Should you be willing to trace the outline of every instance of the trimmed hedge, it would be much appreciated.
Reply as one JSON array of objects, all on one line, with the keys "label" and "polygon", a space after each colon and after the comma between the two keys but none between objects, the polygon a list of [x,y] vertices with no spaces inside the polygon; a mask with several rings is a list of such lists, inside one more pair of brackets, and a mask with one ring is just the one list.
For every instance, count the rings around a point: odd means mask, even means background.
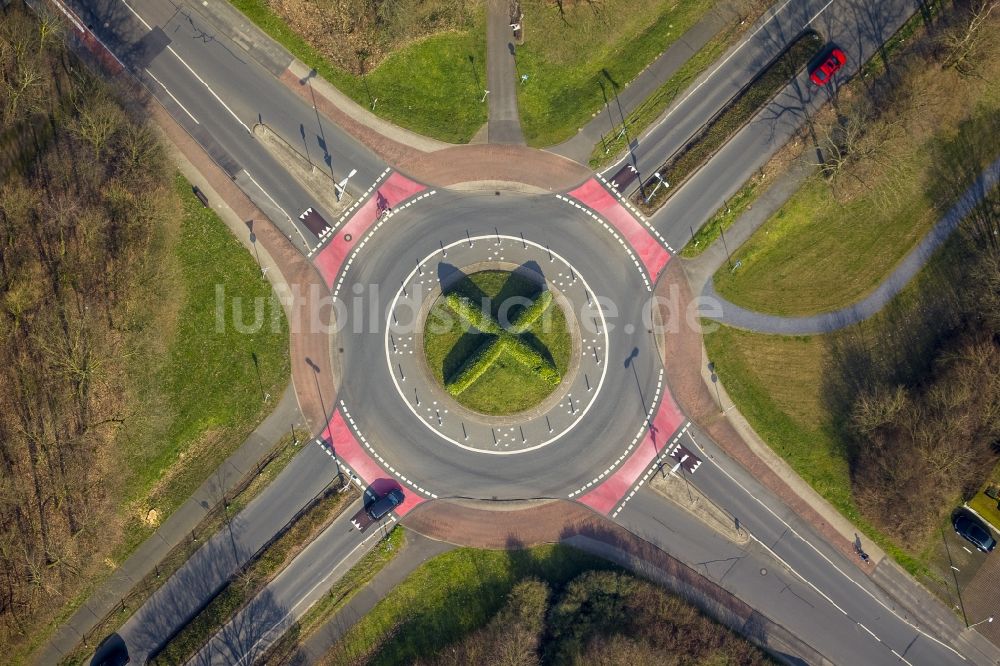
[{"label": "trimmed hedge", "polygon": [[499,357],[505,350],[505,346],[509,344],[507,338],[500,338],[486,342],[474,353],[470,355],[445,387],[452,396],[458,396],[478,380]]},{"label": "trimmed hedge", "polygon": [[535,349],[522,341],[511,338],[512,342],[506,349],[515,360],[528,367],[537,376],[550,384],[557,385],[561,380],[561,376],[557,369]]},{"label": "trimmed hedge", "polygon": [[469,298],[455,293],[451,293],[446,296],[446,303],[466,322],[483,333],[498,335],[504,331],[495,320],[487,314],[483,312],[482,308]]},{"label": "trimmed hedge", "polygon": [[532,304],[524,310],[510,329],[513,334],[520,334],[527,330],[546,310],[552,302],[553,298],[552,293],[547,290],[543,290],[536,295]]}]

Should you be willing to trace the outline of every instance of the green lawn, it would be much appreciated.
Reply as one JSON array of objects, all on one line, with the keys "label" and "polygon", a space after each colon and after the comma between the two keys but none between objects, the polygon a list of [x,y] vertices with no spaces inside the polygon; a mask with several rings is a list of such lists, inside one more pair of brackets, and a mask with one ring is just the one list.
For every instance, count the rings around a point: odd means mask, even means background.
[{"label": "green lawn", "polygon": [[487,119],[487,105],[481,102],[486,80],[485,66],[486,40],[484,7],[477,9],[471,29],[445,32],[417,40],[397,50],[363,78],[332,64],[313,46],[290,28],[265,0],[229,0],[232,4],[295,56],[358,103],[392,123],[430,137],[453,143],[467,143]]},{"label": "green lawn", "polygon": [[[906,288],[873,318],[832,334],[796,337],[761,334],[723,326],[704,336],[707,353],[732,400],[760,437],[814,489],[914,576],[930,576],[927,564],[932,551],[925,546],[904,550],[860,514],[853,498],[846,437],[838,430],[841,373],[852,371],[840,363],[860,363],[873,375],[890,376],[901,385],[911,384],[926,373],[928,360],[941,335],[952,323],[948,308],[938,307],[937,300],[960,286],[966,257],[962,241],[956,236],[944,245]],[[951,507],[940,507],[943,516]]]},{"label": "green lawn", "polygon": [[815,174],[732,256],[742,264],[734,273],[724,266],[715,275],[715,285],[720,294],[735,303],[753,310],[780,315],[805,315],[835,310],[857,301],[875,288],[937,220],[919,180],[906,183],[898,206],[888,210],[876,204],[874,196],[863,196],[844,204],[837,201],[823,178]]},{"label": "green lawn", "polygon": [[525,550],[491,551],[462,548],[441,555],[425,563],[389,594],[345,636],[328,656],[325,663],[344,664],[366,662],[373,665],[411,663],[417,660],[430,658],[471,631],[483,626],[499,611],[511,589],[520,581],[533,576],[556,588],[563,586],[584,571],[615,569],[611,563],[566,546],[550,545]]},{"label": "green lawn", "polygon": [[[287,323],[267,281],[262,279],[254,259],[210,209],[204,208],[191,192],[191,186],[178,175],[175,184],[182,206],[176,246],[172,249],[177,268],[158,296],[176,310],[176,328],[152,331],[148,351],[131,359],[135,396],[146,408],[125,431],[121,463],[126,469],[127,501],[131,509],[154,509],[164,518],[180,505],[246,437],[273,407],[287,385],[289,372]],[[240,333],[233,324],[231,307],[222,331],[217,330],[216,287],[224,289],[227,306],[237,298],[242,299],[245,323],[252,324],[255,299],[262,303],[263,324],[257,332]],[[122,558],[153,530],[139,519],[138,510],[128,517],[128,539],[121,551]],[[265,405],[262,392],[271,394]]]},{"label": "green lawn", "polygon": [[[525,410],[537,404],[552,392],[555,387],[534,374],[531,370],[505,352],[476,382],[456,398],[462,404],[476,411],[489,414],[509,414]],[[467,334],[465,324],[441,298],[428,315],[424,331],[424,353],[431,371],[442,385],[459,370],[467,358],[493,337],[476,332]],[[450,290],[465,296],[479,304],[484,295],[490,297],[492,316],[497,317],[504,302],[512,298],[531,299],[539,290],[537,283],[524,277],[504,271],[482,271],[466,277]],[[572,346],[565,315],[554,300],[544,315],[527,330],[522,339],[552,361],[560,374],[564,375],[569,364]],[[509,307],[508,319],[514,322],[523,306]]]},{"label": "green lawn", "polygon": [[853,500],[846,445],[834,428],[831,415],[824,400],[824,374],[827,361],[827,342],[823,336],[791,337],[759,334],[722,326],[704,338],[709,359],[716,364],[717,373],[735,404],[761,438],[822,496],[913,574],[925,573],[917,554],[907,553],[879,533],[859,512]]},{"label": "green lawn", "polygon": [[[839,110],[849,118],[855,104],[865,108],[864,96],[869,88],[881,91],[885,101],[879,115],[856,114],[865,129],[853,156],[831,184],[824,175],[814,174],[732,257],[742,265],[734,272],[723,266],[715,275],[715,286],[721,295],[748,309],[779,315],[807,315],[836,310],[860,300],[881,283],[984,168],[1000,153],[1000,42],[984,42],[984,53],[977,57],[977,76],[963,76],[952,68],[941,68],[922,46],[929,41],[919,22],[909,22],[904,30],[911,38],[895,41],[894,72],[903,78],[896,88],[908,93],[886,94],[888,84],[873,78],[852,81],[840,92]],[[825,133],[821,120],[817,136]]]},{"label": "green lawn", "polygon": [[522,129],[529,146],[552,146],[568,139],[605,105],[606,97],[613,106],[615,90],[620,90],[715,5],[708,0],[655,0],[639,3],[622,0],[604,0],[600,2],[555,3],[548,0],[522,0],[525,43],[516,50],[517,71],[530,77],[519,89],[518,99]]}]

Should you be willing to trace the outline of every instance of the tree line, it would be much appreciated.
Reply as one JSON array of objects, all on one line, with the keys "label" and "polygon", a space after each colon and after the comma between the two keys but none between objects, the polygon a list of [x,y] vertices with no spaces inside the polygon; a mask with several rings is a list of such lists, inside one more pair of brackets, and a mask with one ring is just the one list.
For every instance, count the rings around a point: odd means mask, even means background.
[{"label": "tree line", "polygon": [[62,605],[78,591],[120,533],[110,501],[116,490],[116,437],[130,410],[124,373],[136,331],[144,327],[142,303],[136,301],[154,275],[163,244],[157,234],[174,209],[164,152],[153,130],[140,118],[141,101],[135,92],[100,82],[66,49],[60,34],[62,24],[53,16],[31,14],[19,1],[0,9],[0,111],[5,129],[0,137],[0,355],[5,360],[0,366],[0,644],[13,645],[23,638],[42,614]]}]

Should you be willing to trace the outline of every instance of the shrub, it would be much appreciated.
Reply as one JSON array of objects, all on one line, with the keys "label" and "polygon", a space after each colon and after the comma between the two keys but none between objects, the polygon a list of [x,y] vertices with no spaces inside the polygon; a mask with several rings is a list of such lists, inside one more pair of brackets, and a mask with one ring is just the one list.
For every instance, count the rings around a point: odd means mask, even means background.
[{"label": "shrub", "polygon": [[536,295],[532,304],[521,313],[517,320],[510,329],[513,333],[518,334],[522,333],[532,326],[532,325],[547,309],[552,302],[553,298],[552,293],[547,290],[543,290]]}]

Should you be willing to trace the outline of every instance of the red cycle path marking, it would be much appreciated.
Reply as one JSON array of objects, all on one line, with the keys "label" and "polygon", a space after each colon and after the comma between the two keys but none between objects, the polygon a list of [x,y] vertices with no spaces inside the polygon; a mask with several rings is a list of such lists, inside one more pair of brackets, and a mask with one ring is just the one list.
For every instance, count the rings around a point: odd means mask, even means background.
[{"label": "red cycle path marking", "polygon": [[322,435],[325,445],[331,446],[337,457],[352,468],[356,474],[380,496],[393,487],[399,487],[404,491],[405,501],[394,510],[400,518],[425,500],[413,489],[402,485],[375,461],[357,439],[353,431],[344,418],[339,410],[334,414]]},{"label": "red cycle path marking", "polygon": [[[347,257],[364,235],[377,220],[381,214],[381,207],[393,207],[427,188],[394,171],[375,191],[373,195],[355,211],[351,218],[319,253],[314,259],[314,263],[329,287],[332,288]],[[352,237],[350,241],[344,240],[348,234]]]},{"label": "red cycle path marking", "polygon": [[621,234],[634,250],[644,265],[652,281],[655,281],[672,256],[655,237],[637,220],[628,211],[623,205],[596,180],[592,178],[567,195],[577,200],[602,216]]},{"label": "red cycle path marking", "polygon": [[657,456],[662,453],[670,438],[686,419],[669,392],[665,391],[663,398],[650,427],[642,440],[625,463],[601,484],[577,500],[606,515],[612,510],[631,489]]}]

